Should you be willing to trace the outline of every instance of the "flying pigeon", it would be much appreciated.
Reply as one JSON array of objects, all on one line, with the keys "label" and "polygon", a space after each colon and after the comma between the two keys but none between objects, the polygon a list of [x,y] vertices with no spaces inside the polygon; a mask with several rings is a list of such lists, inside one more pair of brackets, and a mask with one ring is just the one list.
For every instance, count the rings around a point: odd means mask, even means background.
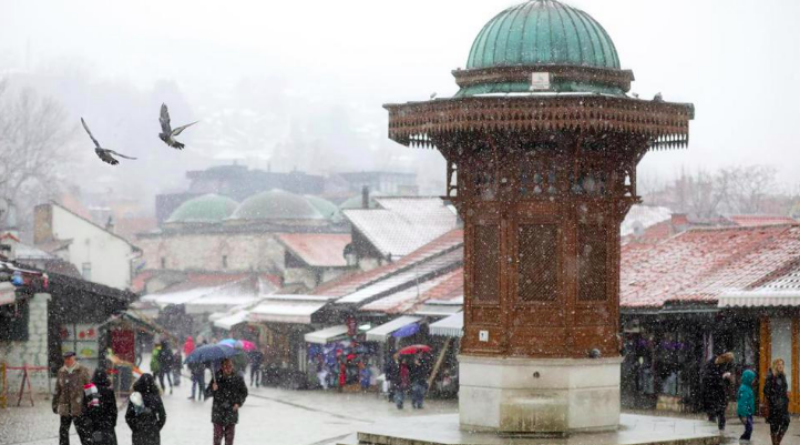
[{"label": "flying pigeon", "polygon": [[170,123],[170,117],[166,104],[162,103],[159,121],[160,120],[162,131],[159,135],[159,138],[169,146],[179,150],[184,148],[186,145],[174,139],[174,137],[179,135],[188,127],[197,123],[197,121],[172,129]]},{"label": "flying pigeon", "polygon": [[663,102],[663,96],[661,92],[658,92],[654,97],[653,101],[658,102]]},{"label": "flying pigeon", "polygon": [[102,161],[112,165],[116,165],[120,162],[112,156],[112,155],[131,160],[137,159],[114,151],[109,149],[105,149],[101,147],[99,143],[94,137],[88,127],[83,118],[81,116],[81,122],[85,130],[95,145],[95,151],[97,155]]}]

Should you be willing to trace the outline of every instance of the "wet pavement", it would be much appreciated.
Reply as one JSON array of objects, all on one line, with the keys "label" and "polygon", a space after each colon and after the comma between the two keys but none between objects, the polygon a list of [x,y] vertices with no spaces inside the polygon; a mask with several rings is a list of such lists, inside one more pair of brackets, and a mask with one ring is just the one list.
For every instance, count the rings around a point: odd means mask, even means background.
[{"label": "wet pavement", "polygon": [[[250,395],[241,411],[235,442],[240,445],[268,444],[287,445],[324,445],[351,442],[356,432],[378,425],[391,425],[396,420],[413,417],[457,413],[457,403],[453,401],[428,400],[423,411],[408,409],[399,411],[390,403],[374,394],[348,394],[320,391],[297,391],[272,388],[250,388]],[[188,400],[190,388],[189,379],[183,379],[181,386],[163,396],[168,419],[162,434],[162,445],[190,445],[210,443],[212,438],[211,401],[201,402]],[[0,412],[0,444],[53,445],[58,443],[57,437],[59,418],[50,411],[50,402],[42,397],[36,399],[36,407],[9,408]],[[769,445],[768,427],[762,418],[756,418],[753,445]],[[130,431],[125,422],[123,405],[117,427],[119,445],[131,445]],[[793,417],[790,430],[783,443],[787,445],[800,444],[800,418]],[[737,419],[730,419],[724,442],[737,443],[742,430]],[[699,419],[699,416],[683,416],[667,415],[663,418],[676,417]],[[73,430],[72,444],[79,444],[78,439]]]},{"label": "wet pavement", "polygon": [[[457,401],[427,401],[424,411],[412,410],[409,405],[402,411],[375,394],[349,394],[321,391],[296,391],[271,388],[249,388],[250,395],[241,410],[234,443],[241,445],[259,444],[294,445],[322,445],[336,442],[354,433],[364,426],[399,418],[423,415],[457,413]],[[204,402],[188,400],[190,392],[189,379],[182,379],[182,385],[163,396],[168,420],[162,432],[162,445],[189,445],[212,443],[211,400]],[[49,409],[50,401],[38,397],[35,407],[10,408],[0,411],[0,444],[57,445],[59,418]],[[130,429],[125,423],[123,405],[117,425],[117,436],[120,445],[131,445]],[[80,444],[73,428],[72,445]]]}]

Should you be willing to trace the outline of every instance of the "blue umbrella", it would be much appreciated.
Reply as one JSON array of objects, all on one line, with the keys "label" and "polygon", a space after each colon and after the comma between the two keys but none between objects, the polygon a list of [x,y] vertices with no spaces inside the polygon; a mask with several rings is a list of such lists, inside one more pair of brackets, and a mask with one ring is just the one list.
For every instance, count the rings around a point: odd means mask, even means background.
[{"label": "blue umbrella", "polygon": [[237,340],[230,338],[226,339],[224,339],[217,343],[221,345],[226,345],[231,347],[235,347],[235,345],[237,342]]},{"label": "blue umbrella", "polygon": [[237,352],[234,348],[223,344],[215,344],[213,345],[205,345],[197,348],[190,354],[186,358],[184,362],[186,364],[202,363],[217,362],[234,356]]},{"label": "blue umbrella", "polygon": [[419,332],[420,328],[418,323],[413,323],[402,327],[394,332],[392,336],[396,338],[401,338],[408,337],[415,334]]}]

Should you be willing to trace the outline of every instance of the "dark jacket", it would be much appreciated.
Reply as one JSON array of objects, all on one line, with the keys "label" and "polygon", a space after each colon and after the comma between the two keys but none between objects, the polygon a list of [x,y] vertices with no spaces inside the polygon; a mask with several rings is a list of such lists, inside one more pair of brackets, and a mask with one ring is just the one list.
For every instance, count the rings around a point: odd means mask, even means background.
[{"label": "dark jacket", "polygon": [[93,435],[100,433],[102,437],[102,441],[97,441],[98,445],[116,445],[117,442],[115,432],[115,428],[117,424],[118,412],[115,395],[111,387],[111,383],[105,371],[101,369],[97,369],[91,382],[97,387],[100,404],[95,407],[87,407],[85,414]]},{"label": "dark jacket", "polygon": [[213,397],[212,418],[212,423],[220,425],[228,425],[238,423],[238,411],[233,411],[233,406],[238,404],[240,409],[245,401],[248,395],[247,387],[242,377],[237,372],[225,377],[221,371],[216,374],[217,391],[213,391],[214,379],[208,386],[206,390],[206,397]]},{"label": "dark jacket", "polygon": [[174,357],[174,353],[170,348],[168,344],[163,344],[162,349],[158,356],[158,359],[161,371],[167,372],[171,370],[173,366]]},{"label": "dark jacket", "polygon": [[789,404],[788,392],[789,390],[785,375],[782,374],[777,376],[773,375],[772,371],[769,371],[765,381],[765,385],[763,390],[764,398],[768,406],[768,414],[766,419],[768,423],[780,423],[789,419],[789,412],[788,408]]},{"label": "dark jacket", "polygon": [[127,423],[132,431],[132,441],[133,445],[160,445],[160,432],[166,422],[166,414],[163,403],[159,395],[151,374],[145,374],[138,380],[134,386],[134,390],[141,393],[143,398],[143,409],[137,410],[132,403],[129,402],[125,418]]},{"label": "dark jacket", "polygon": [[418,363],[412,363],[410,366],[410,378],[411,384],[426,384],[428,376],[428,368],[425,363],[426,362],[422,361]]},{"label": "dark jacket", "polygon": [[384,368],[384,372],[387,380],[396,384],[398,383],[399,377],[399,367],[397,363],[394,359],[390,357],[386,362]]},{"label": "dark jacket", "polygon": [[703,391],[702,395],[705,408],[707,412],[718,412],[726,409],[728,404],[728,395],[730,382],[722,376],[728,371],[729,366],[726,364],[716,364],[713,358],[704,366],[702,377],[702,387]]}]

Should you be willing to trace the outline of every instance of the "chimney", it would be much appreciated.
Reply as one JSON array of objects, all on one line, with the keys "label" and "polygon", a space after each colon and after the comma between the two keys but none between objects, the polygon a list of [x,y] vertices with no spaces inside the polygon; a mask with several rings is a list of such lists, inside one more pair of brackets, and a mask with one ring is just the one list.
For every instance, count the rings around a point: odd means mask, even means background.
[{"label": "chimney", "polygon": [[369,199],[370,195],[369,188],[368,186],[363,186],[362,189],[362,208],[365,209],[369,209]]}]

